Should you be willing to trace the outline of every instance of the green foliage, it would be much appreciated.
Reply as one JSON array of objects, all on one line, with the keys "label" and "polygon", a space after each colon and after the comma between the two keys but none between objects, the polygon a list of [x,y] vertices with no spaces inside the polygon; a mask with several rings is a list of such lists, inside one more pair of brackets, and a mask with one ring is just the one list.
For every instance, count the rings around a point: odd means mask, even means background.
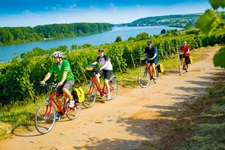
[{"label": "green foliage", "polygon": [[118,36],[115,41],[116,42],[122,42],[122,40],[121,36]]},{"label": "green foliage", "polygon": [[165,34],[166,32],[165,28],[164,30],[163,28],[161,31],[161,34]]},{"label": "green foliage", "polygon": [[196,24],[196,28],[202,29],[201,30],[202,32],[208,35],[212,33],[212,31],[216,29],[216,26],[218,22],[219,24],[219,19],[220,18],[216,17],[216,13],[212,10],[208,9],[210,10],[205,11],[205,12],[198,20]]},{"label": "green foliage", "polygon": [[223,0],[210,0],[211,5],[215,11],[217,9],[220,8],[218,7],[225,8],[225,1]]},{"label": "green foliage", "polygon": [[144,40],[148,39],[149,35],[147,34],[149,33],[143,32],[141,33],[136,36],[136,40],[140,41],[138,40]]},{"label": "green foliage", "polygon": [[225,47],[222,47],[214,56],[213,60],[214,66],[218,67],[225,68],[225,60],[224,62],[225,54]]},{"label": "green foliage", "polygon": [[111,30],[113,25],[112,25],[108,23],[73,23],[71,24],[59,24],[41,25],[33,27],[34,28],[28,27],[0,27],[0,45],[6,45],[34,41],[38,41],[45,40],[62,38],[69,37],[80,36],[89,34],[93,34],[100,33],[102,32]]},{"label": "green foliage", "polygon": [[[52,48],[48,50],[44,50],[40,48],[35,48],[31,51],[26,54],[21,55],[23,59],[21,61],[17,55],[11,63],[0,68],[0,88],[3,89],[0,95],[0,103],[4,105],[13,103],[17,101],[32,101],[36,100],[36,97],[48,91],[39,87],[40,82],[48,71],[50,67],[53,62],[51,55],[53,52],[59,50],[64,52],[64,59],[66,59],[70,62],[72,70],[75,76],[75,85],[84,83],[85,80],[83,72],[86,65],[94,62],[98,55],[97,50],[92,49],[98,49],[98,47],[91,48],[93,47],[89,44],[85,44],[84,48],[74,51],[68,50],[66,46],[60,46],[57,48]],[[223,30],[220,31],[211,36],[200,35],[193,34],[183,35],[179,33],[179,36],[153,36],[149,39],[148,35],[144,33],[140,33],[138,37],[128,41],[122,42],[118,42],[111,44],[100,45],[106,52],[109,56],[113,65],[114,72],[128,72],[128,69],[142,64],[139,58],[143,53],[146,46],[146,42],[149,40],[152,40],[154,45],[157,49],[160,60],[169,58],[173,56],[177,51],[185,39],[191,47],[193,49],[201,47],[223,43],[225,39],[225,34]],[[50,78],[49,82],[56,81],[56,76],[55,74]],[[92,74],[87,73],[87,78],[89,78]]]}]

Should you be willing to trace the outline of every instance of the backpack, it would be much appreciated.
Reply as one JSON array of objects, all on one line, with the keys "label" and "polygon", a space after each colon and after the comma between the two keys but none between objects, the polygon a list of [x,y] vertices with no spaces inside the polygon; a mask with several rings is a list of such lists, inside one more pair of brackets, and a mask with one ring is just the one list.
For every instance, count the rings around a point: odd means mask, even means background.
[{"label": "backpack", "polygon": [[76,103],[77,100],[80,104],[81,103],[83,102],[85,98],[83,89],[80,87],[79,88],[75,88],[71,91],[73,92],[71,93]]}]

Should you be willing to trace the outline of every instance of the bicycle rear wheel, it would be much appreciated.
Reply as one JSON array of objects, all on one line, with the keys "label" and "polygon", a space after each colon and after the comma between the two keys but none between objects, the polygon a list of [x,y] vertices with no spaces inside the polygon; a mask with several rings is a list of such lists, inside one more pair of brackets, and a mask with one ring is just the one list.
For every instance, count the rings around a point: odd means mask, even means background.
[{"label": "bicycle rear wheel", "polygon": [[45,134],[52,130],[53,126],[54,126],[55,122],[56,111],[54,106],[53,104],[51,108],[49,104],[50,103],[45,103],[41,105],[38,109],[35,116],[35,126],[38,132],[42,134]]},{"label": "bicycle rear wheel", "polygon": [[142,70],[138,75],[138,82],[141,87],[146,88],[150,83],[150,78],[149,74],[146,69]]},{"label": "bicycle rear wheel", "polygon": [[179,72],[180,77],[183,73],[183,65],[182,61],[180,61],[178,66]]},{"label": "bicycle rear wheel", "polygon": [[111,99],[108,100],[113,100],[118,94],[118,81],[114,79],[112,80],[111,80],[109,84],[110,88]]},{"label": "bicycle rear wheel", "polygon": [[153,79],[154,83],[158,83],[160,81],[161,73],[162,72],[158,72],[160,71],[156,68],[158,67],[155,68],[156,72],[156,77],[155,75],[156,79]]},{"label": "bicycle rear wheel", "polygon": [[81,111],[82,105],[82,103],[75,103],[75,104],[74,108],[70,108],[69,105],[69,103],[67,103],[67,109],[66,116],[71,120],[72,120],[76,119],[79,115]]},{"label": "bicycle rear wheel", "polygon": [[85,86],[83,90],[84,90],[85,99],[83,103],[86,108],[89,108],[93,106],[96,100],[97,95],[97,91],[93,85],[91,84],[87,84],[89,85]]}]

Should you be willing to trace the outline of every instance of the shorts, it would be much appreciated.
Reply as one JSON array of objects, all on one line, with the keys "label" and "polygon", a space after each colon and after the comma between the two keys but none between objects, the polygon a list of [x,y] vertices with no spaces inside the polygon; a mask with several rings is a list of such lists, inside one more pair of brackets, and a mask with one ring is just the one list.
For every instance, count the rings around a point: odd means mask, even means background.
[{"label": "shorts", "polygon": [[113,71],[114,70],[104,70],[99,72],[101,76],[100,76],[101,78],[104,74],[104,79],[108,79],[109,80],[112,75]]},{"label": "shorts", "polygon": [[65,88],[68,90],[70,90],[74,84],[74,80],[71,80],[64,82],[63,85],[58,87],[56,93],[59,94],[63,94],[63,93],[62,89]]},{"label": "shorts", "polygon": [[190,64],[190,57],[188,56],[184,56],[185,60],[185,62],[186,64]]},{"label": "shorts", "polygon": [[180,54],[179,56],[180,60],[184,57],[183,54]]}]

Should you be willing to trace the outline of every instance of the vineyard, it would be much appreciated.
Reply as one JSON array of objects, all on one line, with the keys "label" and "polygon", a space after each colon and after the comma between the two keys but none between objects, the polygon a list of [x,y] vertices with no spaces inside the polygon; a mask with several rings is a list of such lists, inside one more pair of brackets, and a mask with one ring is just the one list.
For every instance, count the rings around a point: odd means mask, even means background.
[{"label": "vineyard", "polygon": [[[118,72],[123,73],[130,69],[143,64],[139,59],[143,52],[146,45],[147,40],[152,40],[154,45],[157,49],[159,57],[159,61],[163,59],[168,59],[171,55],[175,54],[184,40],[187,41],[192,50],[202,47],[209,46],[213,46],[216,44],[224,44],[225,38],[225,34],[223,30],[219,30],[214,34],[210,36],[202,35],[197,32],[180,31],[179,34],[173,35],[158,35],[150,36],[146,33],[141,33],[131,40],[128,40],[124,42],[117,42],[84,49],[80,50],[73,50],[75,51],[68,50],[66,46],[62,46],[58,48],[48,50],[48,51],[35,50],[23,55],[22,61],[19,56],[15,56],[12,61],[8,64],[0,68],[0,87],[2,90],[0,94],[0,102],[1,106],[8,105],[12,104],[18,101],[28,102],[37,100],[39,95],[48,91],[40,90],[40,82],[48,71],[53,61],[50,54],[54,51],[60,50],[65,52],[64,59],[66,59],[70,62],[73,72],[75,76],[75,86],[79,86],[86,81],[89,74],[84,71],[85,65],[94,62],[97,56],[97,49],[101,47],[106,51],[106,53],[110,58],[114,68],[114,72]],[[56,76],[52,76],[49,82],[56,81]]]}]

